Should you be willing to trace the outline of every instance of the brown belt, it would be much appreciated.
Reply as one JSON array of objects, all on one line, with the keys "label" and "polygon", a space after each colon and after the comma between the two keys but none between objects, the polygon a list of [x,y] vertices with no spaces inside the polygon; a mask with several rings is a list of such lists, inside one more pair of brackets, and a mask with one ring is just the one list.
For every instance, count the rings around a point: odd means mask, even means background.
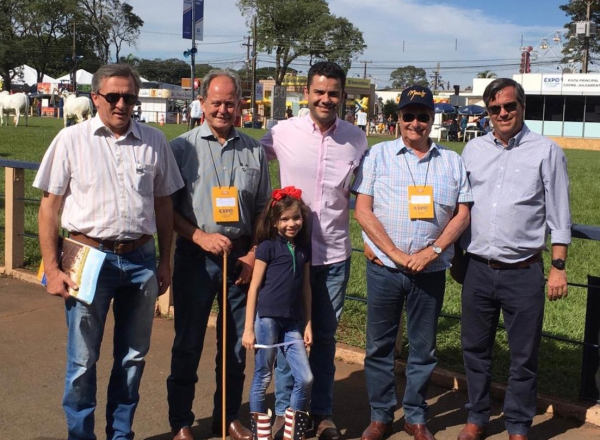
[{"label": "brown belt", "polygon": [[491,268],[497,270],[501,270],[520,269],[529,268],[533,264],[539,262],[542,258],[541,252],[540,252],[523,261],[518,262],[514,263],[506,263],[491,259],[487,259],[476,255],[475,254],[467,253],[466,256],[473,260],[487,265]]},{"label": "brown belt", "polygon": [[102,240],[89,237],[79,232],[70,232],[69,237],[70,238],[83,244],[102,250],[107,250],[115,253],[116,254],[126,254],[146,244],[152,237],[152,235],[143,235],[139,238],[134,240]]}]

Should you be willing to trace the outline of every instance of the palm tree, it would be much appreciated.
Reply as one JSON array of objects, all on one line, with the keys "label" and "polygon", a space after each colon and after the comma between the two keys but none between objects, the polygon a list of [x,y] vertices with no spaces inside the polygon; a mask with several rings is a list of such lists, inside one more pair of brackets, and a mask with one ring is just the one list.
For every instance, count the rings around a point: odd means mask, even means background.
[{"label": "palm tree", "polygon": [[497,74],[489,70],[485,70],[485,71],[480,72],[477,74],[477,78],[497,78]]}]

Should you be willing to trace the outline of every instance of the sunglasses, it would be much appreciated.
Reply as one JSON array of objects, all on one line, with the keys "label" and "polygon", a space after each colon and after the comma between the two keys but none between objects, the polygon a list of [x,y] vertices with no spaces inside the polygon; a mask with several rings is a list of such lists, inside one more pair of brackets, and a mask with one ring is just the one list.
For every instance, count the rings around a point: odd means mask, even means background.
[{"label": "sunglasses", "polygon": [[126,105],[134,105],[137,101],[138,97],[136,95],[130,94],[110,93],[104,94],[97,92],[96,94],[103,97],[109,104],[117,104],[122,97]]},{"label": "sunglasses", "polygon": [[488,112],[492,115],[497,115],[501,113],[502,107],[508,113],[512,112],[516,110],[518,106],[518,102],[510,102],[503,105],[496,105],[488,106],[487,108]]},{"label": "sunglasses", "polygon": [[425,113],[414,115],[416,114],[408,113],[403,113],[402,115],[402,119],[403,121],[408,123],[413,122],[416,118],[418,122],[425,123],[429,122],[430,118],[431,118],[430,114]]}]

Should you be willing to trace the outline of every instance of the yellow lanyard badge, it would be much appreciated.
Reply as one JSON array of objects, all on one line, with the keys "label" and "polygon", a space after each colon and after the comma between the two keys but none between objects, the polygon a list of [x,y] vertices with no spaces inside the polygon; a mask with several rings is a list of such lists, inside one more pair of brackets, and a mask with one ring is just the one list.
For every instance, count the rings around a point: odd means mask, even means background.
[{"label": "yellow lanyard badge", "polygon": [[433,191],[433,186],[408,186],[408,197],[409,219],[434,219]]},{"label": "yellow lanyard badge", "polygon": [[212,196],[213,218],[216,223],[227,222],[239,222],[238,190],[234,185],[229,187],[212,187]]}]

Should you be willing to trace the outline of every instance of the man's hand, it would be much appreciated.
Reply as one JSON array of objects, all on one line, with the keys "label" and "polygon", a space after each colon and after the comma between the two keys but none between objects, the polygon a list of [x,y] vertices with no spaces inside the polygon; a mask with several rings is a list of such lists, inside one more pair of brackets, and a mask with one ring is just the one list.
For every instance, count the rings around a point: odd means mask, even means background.
[{"label": "man's hand", "polygon": [[224,253],[230,253],[232,248],[232,244],[230,240],[226,237],[220,234],[216,233],[205,233],[198,229],[194,235],[193,238],[194,243],[201,247],[205,251],[212,253],[216,255],[221,255]]},{"label": "man's hand", "polygon": [[303,337],[305,345],[307,349],[313,344],[313,337],[312,326],[310,322],[306,324],[304,332],[304,337]]},{"label": "man's hand", "polygon": [[438,258],[438,255],[436,254],[431,246],[429,246],[416,253],[409,256],[406,266],[407,269],[415,273],[418,273],[422,271],[433,261]]},{"label": "man's hand", "polygon": [[254,349],[255,339],[255,335],[254,330],[245,330],[243,334],[242,343],[243,347],[248,350],[252,350]]},{"label": "man's hand", "polygon": [[167,290],[171,283],[171,270],[169,262],[159,262],[157,269],[157,278],[159,289],[158,296],[163,295]]},{"label": "man's hand", "polygon": [[552,266],[548,275],[548,289],[547,296],[550,301],[558,300],[564,298],[568,296],[567,276],[565,270],[559,270],[553,267]]},{"label": "man's hand", "polygon": [[252,276],[255,260],[255,252],[251,249],[245,256],[238,258],[236,263],[236,267],[241,266],[239,277],[236,279],[235,284],[238,285],[246,284],[250,283]]},{"label": "man's hand", "polygon": [[47,282],[46,287],[47,292],[51,295],[60,296],[66,300],[70,297],[68,289],[69,287],[77,291],[79,288],[75,282],[65,273],[58,269],[54,269],[56,270],[49,271],[45,273]]}]

